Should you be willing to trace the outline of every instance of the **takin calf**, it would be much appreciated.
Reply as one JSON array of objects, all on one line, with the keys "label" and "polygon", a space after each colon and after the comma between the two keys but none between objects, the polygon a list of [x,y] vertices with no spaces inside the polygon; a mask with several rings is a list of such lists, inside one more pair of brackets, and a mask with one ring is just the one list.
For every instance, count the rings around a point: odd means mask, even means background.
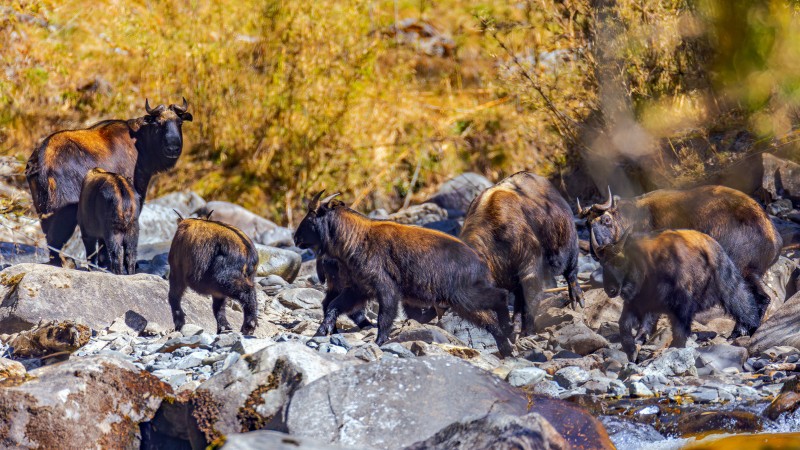
[{"label": "takin calf", "polygon": [[169,281],[169,301],[176,330],[180,330],[185,323],[185,317],[181,305],[181,299],[187,286],[202,295],[211,295],[213,300],[212,307],[217,324],[217,334],[232,329],[226,318],[225,309],[226,297],[231,297],[241,304],[244,314],[244,320],[241,329],[242,334],[252,335],[257,326],[257,302],[254,278],[258,264],[258,255],[255,247],[250,238],[236,228],[216,221],[205,219],[179,218],[178,227],[170,248],[168,259],[170,268]]},{"label": "takin calf", "polygon": [[346,269],[355,289],[343,292],[330,302],[320,329],[325,334],[333,330],[338,314],[353,312],[362,307],[364,298],[376,298],[379,303],[377,345],[382,345],[387,341],[401,301],[412,302],[412,306],[442,309],[449,307],[466,319],[485,327],[495,339],[502,355],[507,356],[513,352],[510,341],[511,328],[507,305],[507,292],[490,284],[488,267],[471,248],[454,237],[433,230],[386,221],[372,220],[348,208],[340,201],[332,200],[320,202],[321,192],[309,202],[308,213],[298,227],[294,237],[299,248],[318,248],[322,254],[335,259]]},{"label": "takin calf", "polygon": [[187,112],[188,105],[184,99],[182,106],[177,105],[150,107],[149,102],[145,102],[146,116],[128,120],[107,120],[97,123],[86,129],[60,131],[48,136],[29,158],[25,173],[30,189],[35,209],[41,220],[41,225],[50,249],[50,264],[61,265],[60,250],[72,235],[77,224],[77,208],[82,182],[90,169],[98,167],[132,179],[134,188],[139,196],[140,209],[144,201],[150,180],[154,174],[166,171],[174,167],[182,151],[182,123],[192,121],[192,115]]},{"label": "takin calf", "polygon": [[[777,261],[783,244],[781,237],[765,212],[753,199],[741,192],[727,187],[709,185],[686,190],[657,190],[632,199],[618,200],[612,196],[610,188],[608,202],[583,209],[578,202],[579,215],[587,220],[593,240],[602,245],[612,244],[618,241],[624,230],[630,228],[634,231],[644,232],[667,229],[691,229],[705,233],[718,242],[733,262],[744,279],[759,305],[759,317],[763,317],[770,300],[764,289],[762,278],[769,267]],[[592,252],[596,256],[596,247],[592,246]]]},{"label": "takin calf", "polygon": [[[87,257],[93,264],[108,268],[115,274],[134,274],[135,270],[139,229],[138,219],[140,211],[139,197],[135,190],[131,179],[95,167],[88,172],[83,182],[78,207],[78,222]],[[98,244],[103,247],[98,249]]]},{"label": "takin calf", "polygon": [[[668,314],[672,325],[672,347],[684,347],[695,314],[719,304],[736,320],[736,326],[730,338],[753,333],[760,323],[757,304],[736,266],[720,245],[708,235],[692,230],[675,230],[631,235],[628,229],[617,243],[602,246],[592,237],[592,244],[596,250],[604,269],[604,288],[609,297],[622,296],[624,303],[619,322],[622,346],[630,361],[636,362],[636,339],[652,328],[660,314]],[[634,337],[634,329],[638,325],[639,333]]]},{"label": "takin calf", "polygon": [[515,294],[514,313],[522,316],[522,334],[534,333],[534,323],[542,289],[545,285],[554,285],[554,276],[560,274],[566,278],[569,296],[573,309],[577,304],[584,305],[583,294],[577,282],[579,248],[577,234],[571,210],[568,204],[547,179],[527,172],[520,172],[509,177],[481,193],[472,203],[468,211],[460,237],[478,253],[489,266],[495,284]]}]

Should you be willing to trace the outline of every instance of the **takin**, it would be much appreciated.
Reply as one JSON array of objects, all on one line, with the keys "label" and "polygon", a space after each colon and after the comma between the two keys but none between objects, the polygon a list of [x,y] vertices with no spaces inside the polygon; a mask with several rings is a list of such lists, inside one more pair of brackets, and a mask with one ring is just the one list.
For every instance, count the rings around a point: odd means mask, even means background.
[{"label": "takin", "polygon": [[483,191],[472,203],[467,213],[460,237],[478,253],[488,265],[495,285],[514,293],[514,314],[521,317],[523,335],[534,332],[534,323],[543,286],[554,286],[554,275],[563,275],[567,282],[569,298],[573,308],[578,304],[583,305],[583,293],[577,281],[579,248],[576,228],[569,205],[547,179],[527,172],[519,172]]},{"label": "takin", "polygon": [[[322,302],[323,316],[328,312],[330,303],[337,297],[342,294],[353,299],[353,311],[347,316],[355,323],[357,327],[362,329],[373,326],[365,314],[366,305],[370,298],[358,290],[358,286],[352,282],[351,277],[344,265],[339,264],[337,260],[318,254],[316,266],[318,277],[322,283],[326,283],[326,295]],[[420,308],[410,305],[405,299],[402,303],[405,316],[420,323],[429,323],[438,313],[432,308]],[[323,336],[337,332],[336,328],[329,330],[320,327],[315,336]]]},{"label": "takin", "polygon": [[307,214],[296,230],[295,241],[299,248],[318,248],[322,254],[335,259],[347,270],[358,295],[339,295],[329,303],[320,330],[324,335],[333,330],[338,315],[351,313],[362,307],[364,298],[376,298],[379,306],[376,344],[380,346],[387,341],[401,302],[413,302],[412,306],[441,309],[450,308],[466,319],[482,326],[494,337],[502,356],[512,355],[510,339],[511,329],[507,305],[507,291],[492,286],[488,268],[475,251],[456,238],[438,231],[386,221],[372,220],[346,207],[343,202],[336,200],[319,201],[321,192],[310,201]]},{"label": "takin", "polygon": [[[601,245],[592,237],[592,243],[600,259],[604,272],[604,288],[609,297],[621,296],[624,302],[619,322],[622,347],[631,362],[637,361],[636,339],[650,331],[661,314],[668,314],[672,326],[672,347],[685,347],[694,315],[718,304],[735,319],[736,325],[730,338],[753,333],[760,323],[757,303],[735,264],[717,241],[706,234],[692,230],[672,230],[657,232],[632,234],[628,228],[617,243]],[[638,325],[639,331],[634,335],[634,330]]]},{"label": "takin", "polygon": [[[708,234],[721,245],[741,274],[759,304],[759,317],[763,317],[770,300],[762,281],[763,276],[770,266],[777,261],[783,244],[781,237],[765,212],[752,198],[741,192],[727,187],[709,185],[686,190],[657,190],[633,199],[619,200],[612,195],[609,188],[609,198],[606,202],[582,209],[578,201],[579,216],[586,218],[594,241],[601,245],[607,245],[617,241],[625,229],[630,228],[637,233],[665,229],[692,229]],[[596,250],[592,245],[591,252],[596,256]]]},{"label": "takin", "polygon": [[139,228],[138,219],[140,211],[139,197],[133,186],[133,181],[129,178],[94,167],[83,180],[78,207],[78,222],[87,257],[95,265],[109,269],[114,274],[135,274]]},{"label": "takin", "polygon": [[133,187],[139,196],[140,209],[144,201],[148,185],[153,175],[173,168],[182,151],[182,122],[192,120],[192,115],[187,112],[188,104],[184,98],[182,107],[177,105],[151,107],[145,102],[146,116],[128,120],[107,120],[97,123],[86,129],[60,131],[48,136],[29,158],[25,173],[30,189],[35,209],[41,220],[41,225],[50,249],[50,264],[61,265],[60,250],[72,235],[77,224],[77,206],[83,181],[88,171],[96,167],[133,179]]},{"label": "takin", "polygon": [[225,309],[226,297],[233,298],[241,304],[244,316],[241,332],[246,335],[252,335],[257,326],[257,301],[254,278],[258,265],[258,255],[252,240],[236,228],[213,220],[188,218],[179,218],[178,227],[170,248],[168,259],[170,268],[168,297],[176,330],[180,330],[185,323],[185,316],[181,306],[181,299],[187,287],[202,295],[211,295],[213,312],[217,323],[217,334],[232,329],[226,318]]}]

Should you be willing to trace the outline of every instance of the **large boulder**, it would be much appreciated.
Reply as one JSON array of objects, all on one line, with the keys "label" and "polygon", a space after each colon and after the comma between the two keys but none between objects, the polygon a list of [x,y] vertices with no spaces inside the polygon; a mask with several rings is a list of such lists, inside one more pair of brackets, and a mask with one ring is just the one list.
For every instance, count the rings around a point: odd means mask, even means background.
[{"label": "large boulder", "polygon": [[456,422],[494,414],[521,416],[529,413],[529,403],[535,406],[530,411],[543,415],[571,445],[587,448],[605,448],[608,437],[600,424],[589,414],[560,400],[539,398],[530,399],[525,393],[473,365],[450,356],[431,356],[406,359],[389,358],[358,366],[348,367],[324,377],[298,390],[288,405],[287,428],[291,435],[314,437],[324,442],[348,446],[366,446],[379,448],[398,449],[429,438],[444,428]]},{"label": "large boulder", "polygon": [[290,283],[294,281],[298,274],[302,263],[302,259],[300,255],[290,250],[256,244],[259,257],[259,265],[257,269],[257,276],[264,277],[271,275],[277,275]]},{"label": "large boulder", "polygon": [[[107,327],[118,317],[124,316],[130,324],[154,323],[166,329],[173,328],[171,312],[167,299],[169,286],[167,281],[153,275],[143,274],[122,276],[99,272],[87,272],[36,264],[19,264],[0,271],[0,328],[8,334],[32,328],[42,320],[71,320],[97,330]],[[206,329],[215,330],[216,325],[211,306],[211,299],[187,290],[183,298],[182,305],[188,323],[197,324]],[[227,316],[233,327],[238,327],[242,320],[242,314],[228,307]]]},{"label": "large boulder", "polygon": [[262,430],[245,433],[228,435],[222,448],[224,450],[262,450],[266,449],[273,450],[366,450],[366,448],[342,447],[323,443],[313,438],[302,438],[275,431]]},{"label": "large boulder", "polygon": [[431,223],[440,222],[448,218],[447,211],[432,203],[424,203],[420,205],[413,205],[388,216],[387,219],[402,224],[418,225],[422,226]]},{"label": "large boulder", "polygon": [[239,229],[252,239],[257,243],[262,243],[261,236],[265,233],[272,231],[279,226],[273,222],[260,216],[238,205],[232,203],[221,201],[210,201],[203,206],[195,210],[193,214],[204,217],[211,213],[211,219],[219,221],[233,226]]},{"label": "large boulder", "polygon": [[757,354],[772,347],[779,346],[791,346],[796,348],[800,348],[800,293],[797,293],[788,300],[770,316],[767,320],[762,323],[750,339],[748,349],[751,355]]},{"label": "large boulder", "polygon": [[107,356],[97,356],[71,360],[32,371],[30,380],[16,386],[0,388],[0,448],[105,448],[136,449],[140,447],[139,423],[151,420],[165,397],[172,394],[171,388],[153,376],[136,368],[131,363]]},{"label": "large boulder", "polygon": [[517,416],[492,414],[476,419],[470,419],[451,424],[438,432],[430,438],[407,447],[406,450],[506,450],[529,449],[554,450],[559,449],[568,450],[570,446],[548,421],[538,414],[533,413],[523,416]]},{"label": "large boulder", "polygon": [[328,374],[357,361],[317,352],[297,342],[285,342],[270,346],[251,355],[245,355],[227,369],[200,385],[190,398],[190,414],[198,432],[190,433],[193,446],[203,448],[211,442],[228,434],[257,430],[269,425],[274,428],[281,428],[282,408],[296,390]]},{"label": "large boulder", "polygon": [[187,217],[194,211],[204,206],[206,202],[201,196],[194,192],[189,190],[185,190],[183,191],[173,192],[149,201],[146,204],[155,205],[175,210],[185,217]]},{"label": "large boulder", "polygon": [[427,200],[427,202],[433,203],[449,211],[465,213],[468,209],[472,200],[476,197],[484,190],[494,185],[483,176],[475,173],[467,172],[447,181],[440,186],[436,194]]},{"label": "large boulder", "polygon": [[756,153],[741,160],[721,173],[714,182],[734,188],[750,194],[765,194],[769,200],[775,200],[783,198],[789,199],[796,204],[800,201],[800,165],[794,162],[780,158],[768,153]]}]

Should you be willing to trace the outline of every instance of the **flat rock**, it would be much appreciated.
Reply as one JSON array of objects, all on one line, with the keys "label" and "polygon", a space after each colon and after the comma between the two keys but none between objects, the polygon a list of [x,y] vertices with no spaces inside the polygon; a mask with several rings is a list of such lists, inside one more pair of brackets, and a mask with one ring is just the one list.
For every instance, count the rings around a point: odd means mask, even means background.
[{"label": "flat rock", "polygon": [[800,292],[794,295],[772,314],[767,320],[762,323],[753,335],[750,340],[748,348],[750,354],[757,354],[771,347],[780,346],[789,346],[800,348]]},{"label": "flat rock", "polygon": [[45,367],[29,372],[34,378],[19,385],[0,389],[0,442],[4,448],[139,448],[139,424],[151,420],[165,397],[172,394],[171,388],[153,376],[134,367],[131,363],[107,356],[96,356],[70,360],[66,362]]},{"label": "flat rock", "polygon": [[551,339],[552,346],[559,345],[564,349],[571,351],[583,356],[593,353],[602,348],[608,347],[609,343],[606,339],[582,323],[578,322],[565,325],[554,332]]},{"label": "flat rock", "polygon": [[325,294],[316,289],[310,288],[291,288],[281,291],[277,296],[277,300],[283,305],[291,310],[302,309],[322,308],[321,303],[325,296]]},{"label": "flat rock", "polygon": [[[145,274],[122,276],[98,272],[86,272],[35,264],[20,264],[6,269],[0,273],[0,328],[7,332],[16,332],[32,328],[42,320],[72,320],[96,330],[107,328],[118,316],[126,317],[128,325],[154,322],[167,329],[173,329],[172,315],[167,300],[168,282],[156,276]],[[207,329],[216,330],[216,324],[211,307],[211,300],[187,290],[183,298],[182,305],[188,321]],[[227,315],[230,322],[237,329],[242,322],[242,314],[228,307]]]}]

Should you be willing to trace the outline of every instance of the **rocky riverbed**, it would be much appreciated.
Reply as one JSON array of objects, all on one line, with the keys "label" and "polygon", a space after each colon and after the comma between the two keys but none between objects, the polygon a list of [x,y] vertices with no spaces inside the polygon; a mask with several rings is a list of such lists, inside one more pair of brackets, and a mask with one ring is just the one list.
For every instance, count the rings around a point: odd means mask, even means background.
[{"label": "rocky riverbed", "polygon": [[[601,288],[586,289],[586,308],[569,309],[564,293],[552,294],[541,302],[534,335],[517,339],[514,358],[499,359],[492,336],[447,312],[438,323],[422,324],[399,316],[388,344],[375,345],[376,328],[358,329],[344,316],[336,325],[342,332],[328,337],[313,337],[322,316],[321,303],[325,288],[316,277],[314,256],[291,246],[291,232],[234,206],[208,205],[193,193],[177,193],[148,203],[137,276],[117,276],[84,269],[78,246],[71,250],[78,268],[58,268],[37,264],[47,257],[33,238],[0,244],[0,343],[0,446],[30,448],[203,448],[207,446],[237,449],[264,448],[442,449],[512,448],[515,441],[533,448],[675,448],[691,443],[702,445],[714,436],[786,433],[800,429],[800,386],[800,295],[796,295],[797,256],[789,252],[771,269],[765,280],[773,297],[766,319],[754,336],[726,341],[734,322],[717,309],[698,316],[686,349],[664,349],[671,337],[664,318],[633,364],[620,351],[618,321],[622,300],[608,298]],[[259,325],[253,337],[232,333],[216,335],[210,299],[188,293],[183,302],[188,324],[174,331],[167,302],[166,259],[174,208],[187,215],[205,208],[225,211],[260,243],[259,294]],[[379,211],[373,215],[454,232],[458,227],[458,212],[471,192],[456,181],[447,185],[433,203],[419,204],[390,217]],[[597,264],[585,253],[581,258],[581,281],[591,283]],[[227,315],[236,328],[243,318],[231,302]],[[780,439],[800,441],[797,435],[779,434]],[[375,322],[374,304],[367,314]]]}]

